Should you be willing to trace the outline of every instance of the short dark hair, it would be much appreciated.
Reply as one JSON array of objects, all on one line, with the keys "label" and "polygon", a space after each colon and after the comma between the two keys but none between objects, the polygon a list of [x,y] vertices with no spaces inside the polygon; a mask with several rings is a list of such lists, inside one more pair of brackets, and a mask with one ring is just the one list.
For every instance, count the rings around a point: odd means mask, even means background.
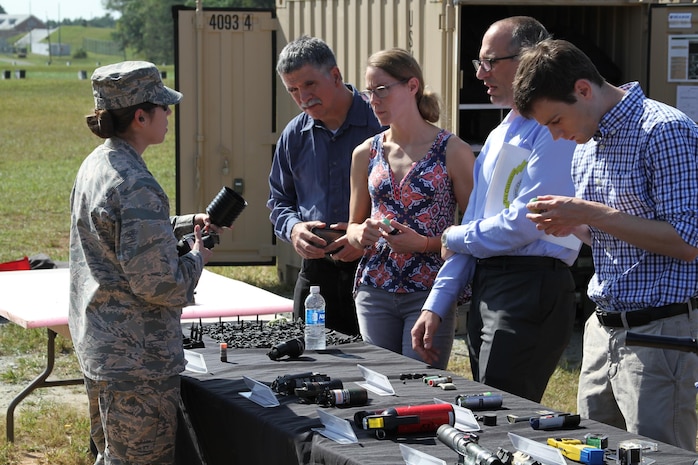
[{"label": "short dark hair", "polygon": [[576,102],[574,94],[575,83],[580,79],[586,79],[597,85],[602,86],[605,81],[595,66],[585,53],[568,41],[562,40],[547,39],[524,50],[519,59],[519,64],[514,80],[514,105],[521,115],[528,118],[531,114],[533,105],[539,100],[544,99],[572,104]]},{"label": "short dark hair", "polygon": [[298,70],[307,65],[311,65],[317,68],[328,71],[337,65],[336,59],[334,54],[330,47],[322,40],[317,38],[304,35],[289,43],[282,49],[277,62],[276,70],[279,75],[287,74]]},{"label": "short dark hair", "polygon": [[512,36],[510,46],[511,53],[518,53],[522,48],[531,46],[543,40],[550,38],[550,34],[547,30],[539,21],[532,17],[526,16],[513,16],[502,20],[499,22],[512,25]]}]

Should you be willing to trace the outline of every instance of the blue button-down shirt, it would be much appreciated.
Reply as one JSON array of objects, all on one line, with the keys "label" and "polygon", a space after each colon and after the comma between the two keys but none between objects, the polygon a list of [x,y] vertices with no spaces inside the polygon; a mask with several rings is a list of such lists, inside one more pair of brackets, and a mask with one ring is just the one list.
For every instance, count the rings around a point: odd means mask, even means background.
[{"label": "blue button-down shirt", "polygon": [[337,131],[333,133],[320,122],[304,113],[299,114],[287,125],[278,140],[269,180],[270,196],[267,205],[271,212],[270,217],[276,236],[290,243],[293,226],[300,222],[315,220],[329,224],[348,221],[349,214],[351,157],[354,148],[383,129],[370,106],[353,87],[349,86],[353,93],[353,102],[346,119]]},{"label": "blue button-down shirt", "polygon": [[[602,117],[599,126],[599,136],[578,147],[575,153],[572,173],[578,197],[601,203],[634,216],[670,223],[687,244],[698,245],[698,126],[688,117],[674,108],[656,101],[647,99],[636,82],[621,86],[627,92],[621,101]],[[684,302],[698,293],[698,267],[696,261],[690,262],[652,253],[633,246],[595,228],[590,228],[592,236],[592,253],[596,272],[589,283],[588,296],[606,311],[621,311]]]},{"label": "blue button-down shirt", "polygon": [[[445,262],[438,274],[436,282],[423,308],[431,310],[443,317],[448,312],[463,286],[472,280],[476,259],[497,256],[541,256],[557,258],[570,265],[576,260],[578,248],[572,249],[544,240],[544,232],[537,230],[535,224],[526,218],[526,204],[534,197],[547,194],[573,196],[574,192],[571,176],[571,161],[575,146],[574,142],[563,140],[554,141],[547,128],[512,111],[506,117],[502,123],[490,133],[476,161],[474,169],[474,187],[461,225],[449,228],[446,239],[448,248],[457,253]],[[497,160],[504,142],[531,151],[515,194],[512,198],[508,207],[489,217],[485,217],[485,206]]]}]

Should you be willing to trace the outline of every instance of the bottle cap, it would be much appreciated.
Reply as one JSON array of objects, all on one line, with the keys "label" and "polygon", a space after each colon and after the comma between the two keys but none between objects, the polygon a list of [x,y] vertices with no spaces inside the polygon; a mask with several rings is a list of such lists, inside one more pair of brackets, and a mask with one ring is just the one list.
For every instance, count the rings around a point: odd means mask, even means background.
[{"label": "bottle cap", "polygon": [[320,292],[320,286],[316,285],[312,285],[314,286],[310,286],[310,293],[316,294]]}]

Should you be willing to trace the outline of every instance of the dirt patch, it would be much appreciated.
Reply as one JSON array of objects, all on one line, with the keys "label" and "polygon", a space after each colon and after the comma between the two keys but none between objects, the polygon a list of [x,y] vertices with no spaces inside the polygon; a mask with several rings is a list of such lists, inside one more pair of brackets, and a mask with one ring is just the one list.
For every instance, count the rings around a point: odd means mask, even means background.
[{"label": "dirt patch", "polygon": [[[88,411],[87,397],[83,385],[73,385],[69,386],[58,386],[37,388],[30,393],[16,405],[14,412],[14,419],[15,437],[22,433],[19,421],[23,410],[44,404],[55,405],[57,409],[63,407],[82,411],[87,417]],[[10,384],[5,382],[0,383],[0,416],[6,419],[9,406],[31,382],[24,381]],[[37,465],[46,463],[45,457],[38,451],[21,450],[22,456],[20,465]],[[0,373],[4,373],[14,368],[16,361],[19,357],[3,356],[0,359]],[[50,381],[61,379],[52,375],[48,377]],[[3,436],[0,443],[4,443],[5,439]]]},{"label": "dirt patch", "polygon": [[[63,403],[80,408],[81,405],[87,406],[87,396],[82,385],[75,385],[71,386],[64,386],[44,387],[36,389],[20,402],[16,408],[15,415],[20,411],[24,404],[29,404],[33,402],[46,401],[50,401],[58,403]],[[5,415],[10,404],[30,383],[29,381],[9,384],[4,382],[0,384],[0,408]],[[20,356],[0,356],[0,373],[4,373],[16,366],[16,361]],[[61,379],[51,375],[49,378],[50,381]]]}]

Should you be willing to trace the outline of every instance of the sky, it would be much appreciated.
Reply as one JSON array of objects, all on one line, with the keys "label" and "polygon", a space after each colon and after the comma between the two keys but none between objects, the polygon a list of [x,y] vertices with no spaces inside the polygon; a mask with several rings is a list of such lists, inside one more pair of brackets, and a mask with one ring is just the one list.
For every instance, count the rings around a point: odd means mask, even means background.
[{"label": "sky", "polygon": [[[4,9],[7,14],[32,14],[41,21],[52,20],[56,21],[66,19],[91,19],[104,16],[108,11],[103,8],[102,4],[102,0],[0,0],[0,4]],[[119,14],[115,12],[109,12],[114,18],[118,18]]]}]

